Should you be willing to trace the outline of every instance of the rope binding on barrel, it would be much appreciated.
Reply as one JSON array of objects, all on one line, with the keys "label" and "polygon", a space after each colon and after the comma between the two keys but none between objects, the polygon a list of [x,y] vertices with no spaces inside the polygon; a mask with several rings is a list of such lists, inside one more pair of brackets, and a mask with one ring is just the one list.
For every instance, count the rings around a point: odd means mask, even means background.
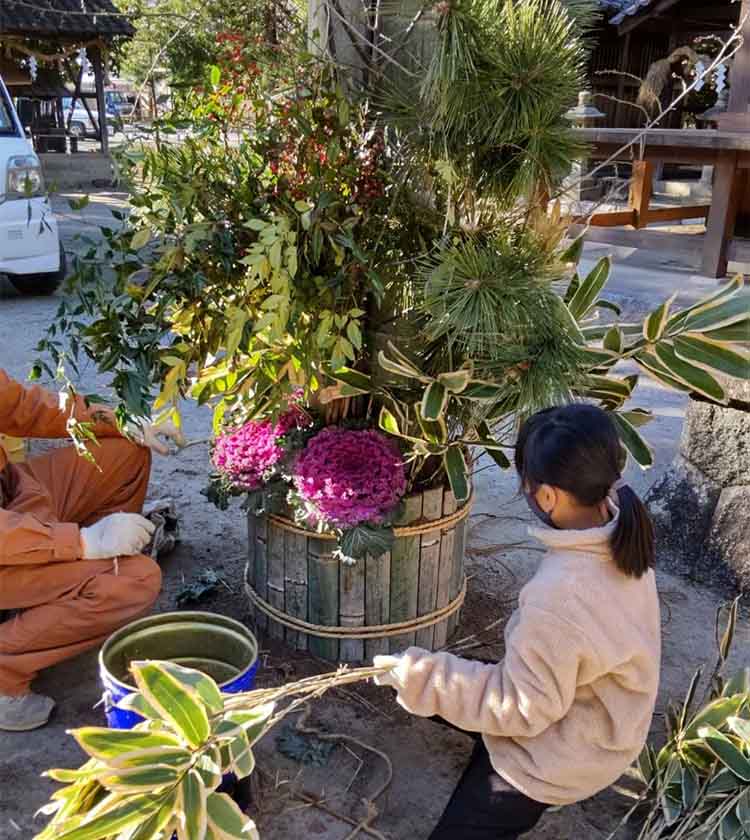
[{"label": "rope binding on barrel", "polygon": [[293,617],[274,607],[260,596],[249,583],[245,582],[245,591],[252,604],[265,615],[289,629],[323,638],[342,639],[380,639],[412,632],[430,627],[448,618],[461,609],[465,599],[467,590],[467,579],[464,578],[463,584],[457,597],[447,605],[420,617],[397,623],[359,627],[318,625]]}]

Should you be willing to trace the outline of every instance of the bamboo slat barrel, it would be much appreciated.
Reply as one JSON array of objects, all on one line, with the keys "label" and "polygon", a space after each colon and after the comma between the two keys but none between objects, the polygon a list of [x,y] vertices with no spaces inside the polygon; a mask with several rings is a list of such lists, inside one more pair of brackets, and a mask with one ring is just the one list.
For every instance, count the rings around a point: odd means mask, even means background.
[{"label": "bamboo slat barrel", "polygon": [[334,662],[356,663],[370,660],[374,655],[400,651],[413,644],[432,650],[443,647],[456,627],[465,591],[464,555],[469,504],[458,508],[451,491],[439,487],[407,498],[395,530],[397,535],[391,551],[379,557],[370,556],[352,565],[342,563],[336,555],[336,538],[300,528],[288,516],[248,514],[249,557],[246,572],[246,588],[258,629],[298,650],[308,650],[316,656]]}]

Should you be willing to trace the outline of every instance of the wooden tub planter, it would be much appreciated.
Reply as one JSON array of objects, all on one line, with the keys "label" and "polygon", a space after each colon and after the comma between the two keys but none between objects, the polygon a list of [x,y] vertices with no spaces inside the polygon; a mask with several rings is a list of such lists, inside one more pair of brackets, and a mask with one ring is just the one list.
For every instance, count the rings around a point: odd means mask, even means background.
[{"label": "wooden tub planter", "polygon": [[412,644],[431,650],[442,648],[456,627],[466,591],[464,568],[467,520],[472,501],[458,508],[451,491],[439,488],[406,498],[403,513],[395,528],[396,541],[391,551],[378,557],[370,556],[349,566],[336,557],[337,542],[335,536],[306,530],[285,516],[249,513],[249,559],[246,569],[246,588],[258,629],[298,650],[305,650],[328,661],[354,663],[370,660],[376,654],[402,651]]}]

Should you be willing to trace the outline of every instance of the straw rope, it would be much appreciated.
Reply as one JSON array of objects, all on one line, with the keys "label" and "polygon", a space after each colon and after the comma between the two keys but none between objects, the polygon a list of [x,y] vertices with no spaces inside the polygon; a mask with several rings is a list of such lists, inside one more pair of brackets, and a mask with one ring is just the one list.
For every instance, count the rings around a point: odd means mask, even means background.
[{"label": "straw rope", "polygon": [[245,590],[249,599],[254,606],[269,617],[290,629],[323,638],[344,639],[376,639],[399,635],[423,629],[434,625],[456,613],[463,605],[467,590],[467,580],[465,577],[461,590],[456,598],[447,605],[423,616],[398,623],[360,627],[329,626],[313,624],[291,616],[279,610],[259,596],[249,583],[245,582]]},{"label": "straw rope", "polygon": [[[471,509],[473,500],[473,495],[461,508],[454,513],[439,519],[423,522],[417,525],[396,527],[393,529],[395,537],[411,537],[440,530],[444,530],[458,523],[468,516]],[[339,537],[329,532],[317,532],[297,525],[284,516],[269,514],[267,518],[269,522],[284,530],[314,539],[336,541]]]}]

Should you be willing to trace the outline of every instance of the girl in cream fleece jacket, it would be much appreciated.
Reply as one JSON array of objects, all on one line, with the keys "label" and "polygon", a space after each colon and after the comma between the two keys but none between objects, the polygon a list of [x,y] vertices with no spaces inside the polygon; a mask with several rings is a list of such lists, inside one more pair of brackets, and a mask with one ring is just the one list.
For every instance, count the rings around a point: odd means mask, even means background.
[{"label": "girl in cream fleece jacket", "polygon": [[630,487],[618,485],[622,451],[614,424],[604,411],[589,405],[578,404],[542,411],[523,424],[516,448],[516,465],[529,506],[542,522],[529,532],[548,547],[539,569],[520,594],[519,607],[505,628],[505,659],[494,666],[411,647],[399,657],[376,657],[375,664],[392,667],[378,682],[396,688],[400,705],[418,716],[437,717],[478,737],[472,759],[430,840],[510,840],[533,828],[548,805],[564,805],[585,799],[615,782],[638,755],[647,737],[657,693],[660,658],[660,615],[653,568],[653,530],[644,507]]}]

